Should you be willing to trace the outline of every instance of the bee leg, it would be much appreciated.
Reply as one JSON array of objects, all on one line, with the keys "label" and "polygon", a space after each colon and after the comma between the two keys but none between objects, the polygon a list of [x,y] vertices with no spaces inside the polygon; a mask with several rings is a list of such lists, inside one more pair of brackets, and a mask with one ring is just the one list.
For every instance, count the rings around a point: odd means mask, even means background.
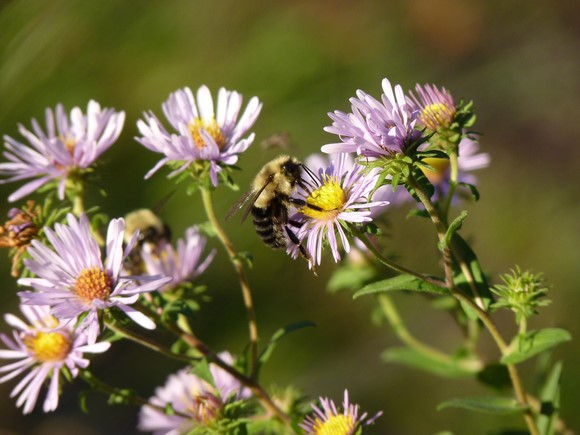
[{"label": "bee leg", "polygon": [[325,211],[324,209],[318,206],[311,204],[307,203],[305,200],[294,198],[288,198],[288,202],[300,207],[307,207],[313,210],[318,211]]},{"label": "bee leg", "polygon": [[[286,233],[290,239],[299,249],[301,255],[304,259],[310,263],[311,269],[315,276],[319,276],[318,275],[315,269],[314,264],[310,255],[297,236],[288,226],[285,226]],[[294,221],[289,221],[289,224],[296,223],[298,227],[302,225],[302,223]]]},{"label": "bee leg", "polygon": [[292,227],[301,228],[304,222],[301,222],[293,220],[288,220],[288,224],[294,226]]}]

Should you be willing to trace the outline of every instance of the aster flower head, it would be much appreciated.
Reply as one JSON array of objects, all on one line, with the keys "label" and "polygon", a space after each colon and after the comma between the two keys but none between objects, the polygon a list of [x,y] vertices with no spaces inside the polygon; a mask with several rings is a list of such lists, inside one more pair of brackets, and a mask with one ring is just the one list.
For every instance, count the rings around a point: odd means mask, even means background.
[{"label": "aster flower head", "polygon": [[418,112],[418,123],[432,131],[436,131],[442,128],[449,128],[454,120],[456,112],[455,102],[448,90],[443,87],[440,89],[433,85],[427,84],[423,86],[417,84],[415,88],[417,96],[411,91],[407,99],[408,104],[413,110]]},{"label": "aster flower head", "polygon": [[104,263],[101,258],[101,252],[97,242],[91,233],[88,218],[83,214],[78,220],[73,214],[67,214],[67,224],[55,224],[55,231],[45,226],[44,231],[53,249],[37,240],[33,240],[28,252],[31,258],[24,260],[24,264],[36,277],[18,279],[20,285],[32,287],[37,291],[26,291],[18,293],[24,305],[47,305],[51,307],[51,314],[60,319],[74,319],[82,314],[86,314],[78,328],[88,328],[89,343],[94,343],[100,331],[98,315],[100,310],[115,307],[120,309],[135,322],[148,329],[155,329],[154,322],[130,306],[138,300],[140,293],[156,290],[169,282],[172,278],[157,276],[145,276],[133,277],[121,276],[121,271],[124,260],[135,243],[137,232],[124,252],[122,247],[124,230],[124,219],[113,219],[109,225],[106,241],[107,256]]},{"label": "aster flower head", "polygon": [[401,86],[397,85],[393,88],[389,80],[385,78],[382,82],[383,92],[380,102],[360,89],[356,93],[358,97],[350,99],[352,112],[348,114],[340,111],[328,114],[333,122],[331,126],[325,127],[325,131],[338,135],[342,142],[324,145],[321,150],[326,153],[346,153],[355,152],[360,155],[370,158],[389,158],[397,154],[404,154],[409,146],[419,139],[421,134],[415,127],[417,113],[411,110],[406,100]]},{"label": "aster flower head", "polygon": [[43,406],[44,412],[54,411],[58,407],[61,373],[66,370],[72,378],[78,376],[79,368],[84,369],[89,365],[89,360],[85,358],[84,353],[103,353],[110,347],[110,343],[102,342],[87,345],[88,336],[84,331],[74,330],[71,322],[63,324],[50,314],[49,306],[31,306],[21,305],[20,309],[26,318],[26,322],[11,314],[4,315],[6,322],[13,328],[12,335],[0,334],[0,339],[7,348],[0,350],[0,359],[13,360],[9,364],[0,366],[0,384],[29,371],[11,392],[11,397],[18,397],[16,405],[23,408],[23,413],[28,414],[34,409],[40,393],[41,387],[48,381],[48,389]]},{"label": "aster flower head", "polygon": [[190,88],[186,87],[171,94],[166,102],[162,105],[163,111],[174,132],[169,132],[152,112],[144,113],[144,120],[139,120],[137,124],[141,136],[135,139],[149,150],[166,155],[146,175],[147,179],[165,164],[178,164],[177,168],[169,176],[173,176],[191,167],[192,163],[201,161],[208,162],[210,179],[215,187],[218,183],[218,173],[222,170],[221,165],[234,165],[238,159],[238,155],[246,150],[254,140],[254,133],[244,137],[256,121],[262,106],[257,97],[251,98],[243,114],[238,118],[242,104],[242,97],[237,91],[229,91],[224,88],[219,88],[215,112],[211,93],[205,85],[199,88],[195,98]]},{"label": "aster flower head", "polygon": [[0,176],[9,177],[0,181],[0,184],[31,179],[9,196],[8,200],[12,202],[32,193],[48,182],[58,181],[58,198],[64,199],[68,180],[78,176],[90,168],[101,154],[107,150],[118,138],[123,127],[125,114],[108,108],[101,109],[100,104],[92,100],[88,104],[86,115],[77,106],[67,115],[63,106],[59,103],[54,110],[46,108],[46,132],[34,118],[32,122],[32,132],[20,124],[18,130],[28,144],[21,143],[9,136],[4,136],[6,150],[2,153],[9,162],[0,163]]},{"label": "aster flower head", "polygon": [[328,398],[320,397],[320,407],[313,404],[311,405],[314,411],[312,415],[307,416],[300,425],[307,435],[354,435],[363,427],[373,424],[377,418],[382,415],[382,410],[369,419],[366,412],[359,416],[359,405],[349,403],[348,390],[344,390],[343,411],[339,412],[333,401]]},{"label": "aster flower head", "polygon": [[148,275],[161,275],[171,277],[172,281],[160,289],[162,291],[168,290],[176,287],[183,283],[192,281],[203,273],[207,268],[216,254],[216,250],[212,250],[208,256],[202,260],[202,253],[206,244],[206,239],[200,234],[197,225],[186,229],[185,238],[177,240],[177,251],[169,243],[162,246],[160,252],[153,252],[148,249],[144,249],[141,253],[141,257],[144,263]]},{"label": "aster flower head", "polygon": [[[190,372],[190,368],[185,368],[174,374],[170,375],[164,385],[156,389],[155,395],[148,401],[154,405],[164,407],[170,404],[175,412],[170,416],[154,408],[147,406],[141,408],[139,419],[139,429],[143,431],[150,431],[157,435],[186,433],[194,428],[210,424],[221,417],[225,404],[230,401],[246,399],[250,396],[249,390],[243,387],[235,378],[211,362],[209,366],[215,387]],[[227,352],[222,352],[217,356],[230,366],[233,362],[233,357]]]},{"label": "aster flower head", "polygon": [[[334,258],[337,263],[341,257],[338,246],[337,233],[345,252],[349,252],[350,246],[344,226],[359,224],[372,221],[371,214],[372,209],[388,205],[388,201],[375,201],[371,202],[369,197],[377,182],[378,176],[376,171],[366,171],[347,154],[338,154],[333,156],[319,166],[311,181],[312,187],[309,192],[303,192],[305,204],[300,210],[298,215],[292,218],[302,223],[297,236],[301,240],[306,239],[306,248],[311,258],[310,267],[320,265],[323,243],[328,242]],[[289,244],[289,252],[293,257],[297,256],[296,244]],[[310,159],[306,162],[308,167],[313,167],[315,160]]]}]

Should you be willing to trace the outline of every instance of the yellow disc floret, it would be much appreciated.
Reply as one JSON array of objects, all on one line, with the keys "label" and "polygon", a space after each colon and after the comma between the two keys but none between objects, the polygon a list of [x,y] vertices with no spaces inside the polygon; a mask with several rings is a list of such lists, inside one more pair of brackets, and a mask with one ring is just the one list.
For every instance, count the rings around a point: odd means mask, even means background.
[{"label": "yellow disc floret", "polygon": [[422,161],[430,166],[435,170],[430,170],[422,166],[421,167],[422,171],[431,183],[431,184],[436,185],[440,184],[441,182],[445,180],[448,174],[450,164],[448,159],[440,158],[426,158]]},{"label": "yellow disc floret", "polygon": [[75,291],[78,297],[85,303],[90,303],[95,299],[106,300],[108,297],[112,289],[112,280],[109,274],[101,269],[97,266],[90,269],[86,269],[82,270],[75,284]]},{"label": "yellow disc floret", "polygon": [[341,414],[337,415],[333,415],[325,421],[317,419],[313,427],[313,430],[316,435],[348,435],[352,432],[353,426],[353,420],[351,415],[346,415]]},{"label": "yellow disc floret", "polygon": [[66,358],[70,351],[72,346],[72,341],[70,337],[60,332],[38,332],[33,335],[27,335],[23,340],[26,346],[34,355],[37,360],[41,362],[53,362],[62,361]]},{"label": "yellow disc floret", "polygon": [[307,205],[301,210],[304,215],[317,219],[324,220],[330,220],[335,218],[342,210],[347,199],[346,194],[336,177],[324,176],[322,186],[313,191],[306,200]]},{"label": "yellow disc floret", "polygon": [[215,118],[208,122],[206,122],[200,118],[196,118],[188,127],[197,148],[201,150],[203,148],[207,145],[204,140],[200,132],[201,129],[205,130],[214,140],[220,150],[224,147],[226,143],[226,139],[221,130],[215,119]]},{"label": "yellow disc floret", "polygon": [[440,128],[445,128],[449,127],[455,114],[455,108],[440,102],[427,105],[420,114],[419,117],[422,123],[428,128],[434,132]]}]

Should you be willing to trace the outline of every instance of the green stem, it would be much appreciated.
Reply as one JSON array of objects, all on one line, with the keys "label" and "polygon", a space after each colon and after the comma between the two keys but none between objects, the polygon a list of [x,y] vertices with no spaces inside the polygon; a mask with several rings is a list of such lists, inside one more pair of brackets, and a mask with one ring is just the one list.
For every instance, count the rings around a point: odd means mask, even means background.
[{"label": "green stem", "polygon": [[[453,277],[451,252],[450,247],[446,245],[443,251],[444,266],[447,285],[452,295],[457,299],[472,308],[490,333],[502,355],[507,354],[508,346],[488,313],[474,301],[458,290],[454,283]],[[408,180],[409,184],[413,188],[429,214],[437,230],[439,241],[443,241],[447,230],[445,223],[441,220],[440,216],[430,199],[424,192],[411,174]],[[520,404],[528,406],[527,396],[523,387],[517,368],[514,364],[507,364],[509,374],[516,397]],[[540,435],[531,409],[528,408],[524,414],[524,418],[531,435]]]},{"label": "green stem", "polygon": [[214,363],[239,381],[243,385],[250,389],[254,395],[262,404],[269,413],[278,417],[287,425],[291,425],[291,418],[285,413],[279,407],[268,394],[254,378],[245,375],[226,363],[203,342],[194,335],[183,331],[177,326],[172,323],[166,323],[165,327],[180,338],[191,347],[196,349],[210,362]]},{"label": "green stem", "polygon": [[[164,414],[166,413],[166,409],[164,407],[150,403],[149,401],[133,393],[132,390],[128,395],[128,390],[120,389],[112,386],[97,378],[89,371],[85,369],[79,370],[79,377],[85,381],[92,389],[102,392],[108,395],[114,395],[120,397],[122,397],[125,402],[131,404],[138,406],[148,406]],[[174,414],[189,419],[192,417],[174,410]]]},{"label": "green stem", "polygon": [[453,152],[449,152],[450,166],[450,172],[449,189],[447,194],[443,203],[442,214],[442,218],[444,222],[447,222],[454,194],[458,184],[458,157],[457,150]]},{"label": "green stem", "polygon": [[432,358],[448,363],[452,363],[452,358],[448,355],[420,341],[413,336],[406,327],[390,297],[382,293],[378,298],[381,308],[384,314],[398,338],[404,343],[410,347]]},{"label": "green stem", "polygon": [[369,238],[367,234],[364,234],[358,231],[357,237],[374,256],[379,262],[393,270],[399,273],[403,274],[407,274],[415,277],[423,281],[431,283],[439,286],[443,284],[440,280],[431,277],[423,274],[418,273],[396,263],[383,256],[378,250]]},{"label": "green stem", "polygon": [[239,281],[248,318],[251,349],[251,361],[250,378],[256,378],[258,369],[258,332],[253,300],[248,279],[247,279],[242,261],[238,257],[233,245],[217,219],[213,206],[210,188],[201,188],[203,202],[208,219],[214,228],[219,239],[228,254],[233,265],[238,275]]},{"label": "green stem", "polygon": [[170,358],[191,363],[194,358],[188,357],[174,353],[169,349],[150,339],[127,329],[123,328],[111,321],[105,320],[105,326],[125,338],[152,350],[160,353]]}]

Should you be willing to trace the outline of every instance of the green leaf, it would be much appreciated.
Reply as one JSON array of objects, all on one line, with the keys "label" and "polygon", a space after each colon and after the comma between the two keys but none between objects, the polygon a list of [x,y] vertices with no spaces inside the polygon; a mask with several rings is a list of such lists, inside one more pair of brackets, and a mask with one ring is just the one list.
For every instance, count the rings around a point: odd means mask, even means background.
[{"label": "green leaf", "polygon": [[212,373],[211,373],[208,361],[204,358],[197,363],[190,371],[190,372],[211,385],[215,385]]},{"label": "green leaf", "polygon": [[265,348],[261,353],[258,360],[260,368],[271,356],[275,348],[280,340],[289,334],[295,331],[308,327],[314,327],[317,325],[310,321],[302,321],[287,326],[279,329],[272,336]]},{"label": "green leaf", "polygon": [[451,239],[456,232],[460,229],[463,223],[467,216],[467,211],[463,210],[459,216],[452,221],[447,230],[443,240],[438,242],[438,247],[440,251],[444,251],[444,250],[450,243]]},{"label": "green leaf", "polygon": [[327,284],[327,290],[332,293],[334,293],[345,290],[352,290],[361,288],[366,283],[370,281],[375,276],[376,272],[374,268],[363,265],[359,265],[350,263],[347,263],[334,271]]},{"label": "green leaf", "polygon": [[526,360],[545,350],[572,339],[570,333],[564,329],[556,328],[547,328],[537,331],[530,331],[522,336],[516,336],[509,345],[508,352],[501,358],[500,362],[504,364],[516,364]]},{"label": "green leaf", "polygon": [[480,195],[478,190],[475,185],[463,182],[458,182],[458,186],[464,187],[468,189],[471,194],[473,200],[477,201],[480,199]]},{"label": "green leaf", "polygon": [[558,418],[560,403],[560,387],[559,382],[562,369],[562,363],[558,362],[552,369],[540,393],[539,397],[542,403],[540,415],[538,416],[537,421],[538,429],[542,435],[552,435],[556,433],[556,422]]},{"label": "green leaf", "polygon": [[[453,251],[462,258],[469,268],[474,279],[474,283],[483,302],[485,308],[489,308],[494,299],[489,287],[489,285],[482,270],[478,260],[475,254],[465,240],[458,234],[454,233],[450,241]],[[455,279],[455,283],[464,293],[473,297],[478,295],[473,295],[470,287],[464,274],[461,272],[456,275]],[[458,265],[454,266],[459,269]]]},{"label": "green leaf", "polygon": [[416,291],[440,294],[449,294],[448,289],[420,279],[411,275],[403,274],[392,278],[372,283],[364,287],[353,295],[353,300],[364,295],[389,291],[404,290]]},{"label": "green leaf", "polygon": [[393,347],[388,349],[381,354],[381,359],[386,362],[403,364],[439,376],[453,378],[473,376],[473,371],[459,366],[462,360],[450,358],[447,360],[435,357],[408,347]]},{"label": "green leaf", "polygon": [[513,398],[499,397],[467,397],[463,398],[457,398],[446,401],[438,405],[437,410],[439,411],[448,408],[459,408],[493,414],[504,415],[519,413],[526,411],[529,408],[520,404]]},{"label": "green leaf", "polygon": [[477,375],[477,379],[484,384],[493,388],[498,391],[509,389],[512,386],[511,381],[507,367],[505,365],[494,363],[485,366]]}]

